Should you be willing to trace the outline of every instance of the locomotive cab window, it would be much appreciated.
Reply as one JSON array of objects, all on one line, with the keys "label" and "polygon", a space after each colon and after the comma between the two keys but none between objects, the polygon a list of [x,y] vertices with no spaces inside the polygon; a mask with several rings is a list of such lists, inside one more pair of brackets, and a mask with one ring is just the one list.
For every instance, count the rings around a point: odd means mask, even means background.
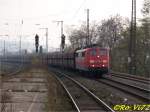
[{"label": "locomotive cab window", "polygon": [[82,57],[82,53],[80,52],[78,52],[76,56],[77,57]]},{"label": "locomotive cab window", "polygon": [[75,57],[78,57],[78,53],[75,53]]},{"label": "locomotive cab window", "polygon": [[100,55],[107,55],[107,50],[105,49],[100,49]]},{"label": "locomotive cab window", "polygon": [[85,52],[86,51],[82,52],[82,57],[85,57]]},{"label": "locomotive cab window", "polygon": [[97,52],[96,54],[96,49],[92,49],[90,52],[91,57],[92,56],[96,56]]},{"label": "locomotive cab window", "polygon": [[85,51],[80,52],[74,54],[76,55],[74,56],[79,57],[85,57]]}]

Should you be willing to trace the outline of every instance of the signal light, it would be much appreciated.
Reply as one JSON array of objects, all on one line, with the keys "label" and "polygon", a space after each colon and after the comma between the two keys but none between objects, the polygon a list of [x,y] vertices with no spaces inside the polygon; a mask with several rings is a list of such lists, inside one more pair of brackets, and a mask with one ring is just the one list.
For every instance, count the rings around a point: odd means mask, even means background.
[{"label": "signal light", "polygon": [[39,40],[39,37],[36,33],[35,40],[36,53],[38,53]]},{"label": "signal light", "polygon": [[61,39],[61,43],[62,49],[64,49],[65,41],[65,36],[66,35],[62,34]]},{"label": "signal light", "polygon": [[36,33],[35,40],[35,45],[38,46],[39,44],[39,37]]}]

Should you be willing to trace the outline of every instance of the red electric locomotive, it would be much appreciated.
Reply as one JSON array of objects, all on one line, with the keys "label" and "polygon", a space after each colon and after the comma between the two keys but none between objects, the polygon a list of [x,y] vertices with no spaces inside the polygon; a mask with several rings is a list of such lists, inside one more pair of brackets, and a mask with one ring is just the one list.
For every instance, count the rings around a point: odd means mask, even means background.
[{"label": "red electric locomotive", "polygon": [[109,50],[105,48],[95,47],[89,47],[91,48],[87,48],[79,50],[76,51],[75,60],[75,65],[76,69],[85,71],[96,72],[103,73],[107,73],[109,69]]}]

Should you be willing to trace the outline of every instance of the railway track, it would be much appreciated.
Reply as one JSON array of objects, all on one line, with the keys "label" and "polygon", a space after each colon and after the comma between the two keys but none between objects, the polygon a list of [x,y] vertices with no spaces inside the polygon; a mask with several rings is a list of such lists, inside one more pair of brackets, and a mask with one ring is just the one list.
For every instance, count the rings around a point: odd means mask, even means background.
[{"label": "railway track", "polygon": [[83,111],[83,112],[86,111],[92,111],[97,112],[101,111],[101,112],[105,111],[114,112],[116,112],[110,108],[107,104],[100,99],[93,93],[90,91],[84,86],[76,80],[73,79],[67,75],[61,72],[57,71],[53,69],[52,71],[56,74],[58,75],[56,76],[55,76],[59,81],[62,85],[68,94],[68,95],[72,101],[74,106],[78,112]]},{"label": "railway track", "polygon": [[150,78],[147,78],[136,76],[131,75],[123,73],[115,72],[111,72],[111,76],[116,77],[117,77],[130,80],[142,83],[146,84],[150,84]]},{"label": "railway track", "polygon": [[2,64],[0,66],[1,69],[0,74],[4,76],[5,74],[5,76],[13,74],[17,74],[18,70],[19,71],[25,70],[24,69],[29,67],[29,64],[19,63],[21,64],[17,63],[13,63],[9,62],[11,63],[8,62],[4,63],[6,62],[2,62]]},{"label": "railway track", "polygon": [[[134,85],[130,87],[129,86],[131,85],[127,84],[129,85],[124,85],[124,86],[118,82],[115,83],[115,81],[111,83],[110,81],[114,79],[110,79],[109,83],[107,79],[102,79],[104,78],[98,79],[98,80],[93,77],[88,76],[84,76],[86,75],[85,73],[83,77],[83,74],[79,73],[75,73],[67,71],[62,71],[64,70],[60,71],[66,74],[76,80],[77,80],[85,86],[95,94],[99,96],[100,99],[101,97],[103,100],[104,101],[108,103],[106,104],[109,104],[112,108],[115,103],[116,102],[118,102],[118,104],[126,103],[129,104],[129,103],[133,104],[137,103],[139,104],[143,104],[144,102],[144,104],[148,102],[149,104],[149,93],[150,93],[149,89],[141,88],[137,86],[134,87]],[[103,91],[98,91],[100,90],[100,88],[98,89],[96,85],[102,85],[102,89],[104,85],[104,87],[105,87],[112,91],[110,96],[105,95],[101,95],[101,94],[110,93],[107,91],[103,93]],[[103,99],[104,96],[105,98],[105,96],[110,97],[110,100],[109,97],[106,101],[106,98]],[[114,97],[110,102],[111,96],[117,96],[115,97]],[[121,96],[119,95],[118,97],[119,92],[120,91]],[[89,81],[87,80],[89,79],[92,81]],[[93,86],[91,85],[92,84],[93,84]],[[115,100],[117,101],[112,101]],[[92,83],[90,84],[90,82]],[[122,83],[121,81],[120,83]],[[110,87],[110,89],[108,88]],[[100,92],[100,94],[98,93]],[[117,91],[117,95],[116,93]]]},{"label": "railway track", "polygon": [[22,72],[27,71],[25,70],[29,69],[30,66],[28,65],[29,66],[25,65],[27,66],[20,65],[20,67],[19,67],[15,70],[14,71],[9,73],[5,73],[1,74],[2,78],[2,81],[5,81],[15,77],[17,75]]},{"label": "railway track", "polygon": [[[46,78],[43,74],[47,73],[46,72],[40,69],[39,70],[35,69],[32,69],[28,71],[20,72],[21,71],[12,74],[6,77],[2,80],[2,95],[1,108],[2,108],[1,112],[40,112],[44,111],[42,109],[47,102],[47,100],[45,100],[45,98],[47,94],[46,82]],[[40,75],[40,79],[39,77]]]},{"label": "railway track", "polygon": [[150,90],[148,89],[142,88],[131,84],[127,84],[127,83],[116,80],[112,79],[114,78],[104,77],[103,79],[95,80],[102,83],[113,87],[125,92],[133,95],[140,98],[141,99],[147,102],[149,102],[150,100]]}]

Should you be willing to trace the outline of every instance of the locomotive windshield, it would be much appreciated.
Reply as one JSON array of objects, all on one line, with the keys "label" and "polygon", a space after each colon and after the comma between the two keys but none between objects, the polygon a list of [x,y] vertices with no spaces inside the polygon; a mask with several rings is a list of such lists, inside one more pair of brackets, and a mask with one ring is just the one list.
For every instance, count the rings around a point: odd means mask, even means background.
[{"label": "locomotive windshield", "polygon": [[90,52],[91,57],[92,56],[96,56],[97,52],[96,54],[96,49],[92,49]]},{"label": "locomotive windshield", "polygon": [[105,49],[100,49],[100,55],[107,55],[107,50]]}]

